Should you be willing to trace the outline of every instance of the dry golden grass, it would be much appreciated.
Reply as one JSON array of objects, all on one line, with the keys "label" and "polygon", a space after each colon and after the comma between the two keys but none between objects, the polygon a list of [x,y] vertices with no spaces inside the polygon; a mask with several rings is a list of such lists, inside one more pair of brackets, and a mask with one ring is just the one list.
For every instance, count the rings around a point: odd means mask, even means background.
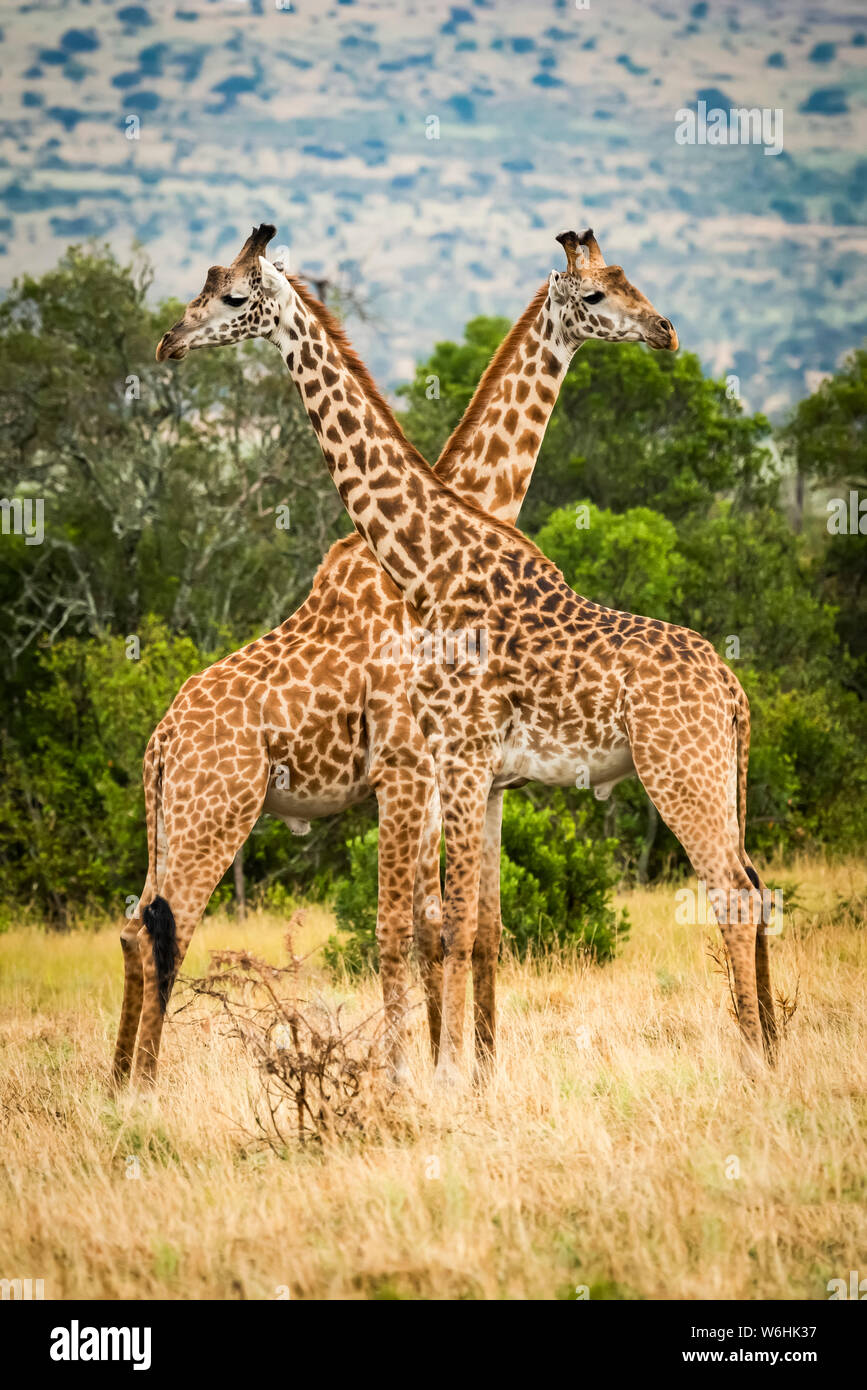
[{"label": "dry golden grass", "polygon": [[[442,1098],[431,1086],[421,1008],[413,1016],[413,1087],[390,1104],[364,1140],[277,1153],[255,1146],[249,1135],[257,1078],[239,1047],[203,1021],[204,1003],[185,1010],[167,1025],[157,1095],[110,1098],[107,1077],[120,996],[120,950],[114,930],[59,937],[21,930],[1,937],[3,1034],[0,1277],[44,1278],[46,1298],[259,1298],[570,1298],[584,1284],[593,1298],[825,1298],[828,1279],[867,1272],[867,1006],[867,931],[856,913],[834,910],[837,899],[865,891],[862,867],[804,863],[782,870],[805,906],[771,947],[775,984],[791,995],[800,976],[800,1005],[789,1027],[777,1072],[751,1084],[740,1076],[727,990],[706,954],[712,929],[676,925],[672,888],[629,894],[632,937],[613,966],[503,964],[500,974],[501,1054],[496,1082],[482,1098],[468,1091]],[[242,929],[227,916],[214,916],[198,931],[186,972],[203,974],[210,949],[243,945],[277,962],[282,958],[283,921],[255,914]],[[337,988],[323,976],[316,983],[332,1002],[344,996],[352,1018],[378,1009],[377,981]],[[310,948],[332,928],[328,914],[312,908],[299,947]]]}]

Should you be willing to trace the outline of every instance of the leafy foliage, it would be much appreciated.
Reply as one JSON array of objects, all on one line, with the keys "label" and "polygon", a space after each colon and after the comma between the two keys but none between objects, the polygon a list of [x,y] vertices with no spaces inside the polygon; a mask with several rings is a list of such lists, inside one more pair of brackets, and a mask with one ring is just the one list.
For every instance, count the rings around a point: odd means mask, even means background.
[{"label": "leafy foliage", "polygon": [[591,837],[586,810],[570,811],[562,793],[554,793],[551,804],[536,808],[527,796],[515,791],[504,796],[501,908],[505,938],[519,954],[552,946],[585,950],[601,963],[613,958],[629,931],[628,913],[614,908],[610,899],[620,876],[615,859],[615,840]]},{"label": "leafy foliage", "polygon": [[352,976],[374,967],[378,958],[376,931],[378,886],[378,828],[373,826],[362,835],[354,837],[347,842],[349,873],[337,881],[334,903],[335,915],[340,934],[330,936],[323,950],[324,961],[334,970],[341,969]]},{"label": "leafy foliage", "polygon": [[854,351],[838,372],[821,383],[816,391],[798,404],[781,436],[781,445],[797,471],[802,511],[807,493],[817,490],[823,501],[831,491],[835,496],[826,502],[819,542],[818,585],[828,601],[837,607],[837,629],[842,649],[841,679],[863,700],[867,699],[867,547],[863,539],[867,526],[867,507],[859,516],[858,533],[829,534],[827,509],[836,499],[849,512],[850,491],[854,491],[860,508],[867,499],[867,348]]},{"label": "leafy foliage", "polygon": [[[504,940],[520,955],[553,947],[582,949],[601,962],[611,959],[628,933],[628,915],[612,907],[611,896],[620,874],[614,858],[615,841],[590,837],[585,810],[571,810],[562,796],[556,804],[537,809],[524,794],[505,793],[501,863],[501,906]],[[378,829],[374,828],[348,842],[349,874],[338,879],[334,907],[340,934],[332,936],[324,949],[326,962],[353,975],[375,966],[377,956],[376,927]]]},{"label": "leafy foliage", "polygon": [[[349,526],[288,373],[267,344],[191,354],[182,367],[154,362],[152,348],[179,306],[149,304],[150,272],[141,261],[123,265],[105,248],[72,248],[52,271],[16,282],[0,307],[0,474],[6,496],[45,500],[45,542],[31,546],[15,533],[0,535],[0,711],[0,894],[8,912],[25,909],[60,924],[94,908],[118,911],[144,881],[146,854],[140,769],[147,738],[187,675],[284,618],[305,596],[324,551]],[[575,355],[546,436],[521,519],[576,589],[599,602],[688,625],[708,637],[744,680],[754,711],[747,835],[755,853],[858,849],[865,842],[864,701],[867,696],[867,549],[862,535],[829,533],[822,489],[867,488],[867,350],[860,349],[794,411],[772,454],[767,421],[745,413],[690,353],[653,353],[637,345],[588,343]],[[621,783],[604,805],[577,791],[507,796],[502,863],[503,918],[516,950],[538,939],[588,941],[603,959],[621,930],[609,917],[613,873],[647,880],[686,869],[682,852],[635,781]],[[322,898],[338,886],[338,917],[359,969],[375,953],[375,804],[315,823],[301,840],[264,816],[243,850],[250,895],[281,905],[298,893]],[[507,319],[479,317],[468,323],[462,343],[440,342],[403,389],[403,424],[425,456],[434,461],[509,325]],[[129,637],[140,641],[140,661],[127,656]]]},{"label": "leafy foliage", "polygon": [[813,393],[799,402],[782,434],[782,443],[794,456],[798,471],[811,481],[820,481],[867,490],[867,348],[860,348],[850,354],[839,371],[822,382]]},{"label": "leafy foliage", "polygon": [[[135,633],[149,613],[208,648],[227,627],[242,635],[257,626],[272,626],[304,598],[325,547],[339,534],[342,508],[324,469],[309,424],[281,361],[267,345],[250,342],[233,351],[193,353],[182,369],[154,362],[154,346],[181,306],[147,307],[148,273],[140,266],[121,266],[110,253],[72,249],[53,272],[18,281],[0,308],[0,475],[12,493],[45,499],[45,539],[43,545],[4,544],[0,564],[0,596],[7,619],[2,632],[7,665],[16,666],[40,635]],[[277,507],[290,501],[288,530],[277,526]]]}]

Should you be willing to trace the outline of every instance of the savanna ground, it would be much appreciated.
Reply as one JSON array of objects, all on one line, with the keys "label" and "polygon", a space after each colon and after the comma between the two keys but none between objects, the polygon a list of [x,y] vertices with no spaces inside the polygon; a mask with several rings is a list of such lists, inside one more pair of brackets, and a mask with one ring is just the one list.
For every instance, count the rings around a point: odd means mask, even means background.
[{"label": "savanna ground", "polygon": [[[112,1098],[106,1082],[121,994],[121,956],[116,927],[54,935],[21,929],[0,936],[3,1047],[0,1277],[44,1278],[46,1298],[119,1299],[574,1298],[580,1285],[594,1298],[826,1298],[829,1279],[867,1271],[867,946],[863,865],[803,861],[766,877],[789,885],[785,931],[771,942],[775,986],[799,1004],[786,1030],[778,1071],[751,1084],[741,1078],[727,986],[707,951],[716,929],[676,924],[673,887],[626,894],[633,930],[617,961],[603,968],[561,958],[535,965],[504,961],[499,980],[501,1047],[497,1079],[487,1092],[442,1096],[432,1088],[422,1008],[412,1014],[412,1086],[378,1107],[371,1099],[363,1136],[271,1149],[256,1140],[252,1114],[260,1079],[239,1043],[225,1035],[209,1004],[179,987],[165,1036],[158,1093]],[[277,963],[285,958],[283,919],[254,913],[243,926],[218,913],[197,931],[184,974],[202,974],[211,950],[244,946]],[[345,1004],[349,1023],[378,1011],[377,979],[337,986],[312,955],[303,992]],[[328,912],[310,909],[295,948],[314,949],[334,927]]]}]

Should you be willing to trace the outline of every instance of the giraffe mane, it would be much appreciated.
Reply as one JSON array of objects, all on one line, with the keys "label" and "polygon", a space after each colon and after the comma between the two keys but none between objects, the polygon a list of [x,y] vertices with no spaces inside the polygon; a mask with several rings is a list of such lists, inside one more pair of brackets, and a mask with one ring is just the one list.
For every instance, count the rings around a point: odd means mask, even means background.
[{"label": "giraffe mane", "polygon": [[539,288],[523,313],[514,323],[491,359],[464,414],[446,442],[434,467],[434,472],[451,460],[452,456],[465,446],[478,427],[496,390],[511,366],[519,346],[528,330],[534,323],[545,301],[549,286],[546,280]]},{"label": "giraffe mane", "polygon": [[[346,366],[355,377],[366,396],[397,443],[426,468],[431,467],[419,451],[407,438],[364,363],[352,345],[341,322],[296,276],[286,275],[287,279],[306,307],[315,317],[340,354]],[[474,430],[496,387],[510,366],[523,336],[535,320],[548,292],[548,282],[544,281],[520,318],[514,324],[491,360],[461,421],[451,435],[439,457],[437,467],[464,442],[464,429],[468,433]],[[459,494],[449,484],[441,482],[442,489],[465,509],[482,517],[487,526],[506,535],[514,534],[534,551],[538,548],[508,523],[491,516],[474,501]]]},{"label": "giraffe mane", "polygon": [[425,466],[429,466],[420,453],[406,437],[366,366],[354,348],[341,322],[297,277],[288,274],[287,279],[306,307],[314,316],[340,354],[346,366],[355,377],[368,400],[375,409],[395,440]]}]

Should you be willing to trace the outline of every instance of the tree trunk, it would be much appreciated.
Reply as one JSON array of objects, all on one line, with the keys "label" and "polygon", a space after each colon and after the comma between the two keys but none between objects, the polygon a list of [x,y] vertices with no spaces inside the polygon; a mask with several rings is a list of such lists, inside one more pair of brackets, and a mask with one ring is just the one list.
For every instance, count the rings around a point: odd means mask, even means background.
[{"label": "tree trunk", "polygon": [[803,523],[805,500],[805,480],[804,475],[799,468],[796,474],[796,487],[795,496],[796,514],[794,526],[795,531],[800,533],[803,529]]},{"label": "tree trunk", "polygon": [[238,849],[233,861],[234,884],[236,901],[236,913],[239,920],[243,921],[246,917],[245,883],[243,861],[243,846]]}]

